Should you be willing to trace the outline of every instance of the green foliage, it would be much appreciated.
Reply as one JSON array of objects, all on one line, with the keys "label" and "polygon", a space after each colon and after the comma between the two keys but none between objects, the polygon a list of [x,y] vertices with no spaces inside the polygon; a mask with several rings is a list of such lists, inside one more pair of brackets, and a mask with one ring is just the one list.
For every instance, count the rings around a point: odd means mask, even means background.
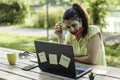
[{"label": "green foliage", "polygon": [[[85,5],[84,6],[88,11],[90,15],[91,19],[91,24],[96,25],[98,25],[100,28],[102,32],[102,30],[105,26],[106,28],[107,23],[106,20],[105,20],[108,13],[108,10],[111,5],[115,5],[120,3],[117,3],[120,1],[118,0],[113,0],[115,1],[111,0],[112,1],[108,0],[66,0],[62,1],[58,0],[48,0],[49,2],[49,4],[55,5],[56,3],[56,6],[59,2],[59,4],[62,3],[67,3],[62,5],[63,6],[64,6],[68,3],[67,2],[71,4],[72,3],[76,2],[80,3],[84,3],[81,5]],[[50,19],[51,17],[50,22],[52,18],[54,22],[54,18],[52,17],[55,17],[50,15]],[[49,26],[53,26],[51,24],[53,23],[49,23]],[[45,1],[43,0],[40,1],[44,1],[44,5],[45,3]]]},{"label": "green foliage", "polygon": [[[89,13],[90,15],[91,20],[91,24],[96,25],[98,25],[100,28],[102,32],[102,30],[105,26],[106,28],[107,23],[105,19],[108,14],[108,10],[112,8],[111,7],[115,6],[120,4],[120,1],[118,0],[84,0],[84,5]],[[113,8],[116,9],[116,7]]]},{"label": "green foliage", "polygon": [[[42,7],[38,9],[37,10],[32,12],[30,16],[31,16],[32,22],[28,24],[29,27],[29,25],[32,27],[36,27],[45,28],[47,23],[46,20],[46,8],[44,7]],[[52,8],[54,7],[49,7],[49,25],[48,23],[49,28],[53,28],[56,23],[57,22],[62,21],[62,16],[64,9],[62,7]],[[28,19],[27,21],[29,21]],[[59,9],[59,10],[58,11],[58,9]],[[31,26],[31,25],[32,25],[33,26]]]},{"label": "green foliage", "polygon": [[[27,0],[29,1],[23,0],[0,0],[0,3],[4,3],[4,5],[0,6],[0,22],[1,22],[0,24],[8,23],[9,24],[17,24],[24,23],[24,20],[26,20],[27,24],[25,24],[25,26],[36,27],[45,27],[46,25],[46,0]],[[75,2],[81,3],[88,11],[90,15],[91,19],[91,24],[100,26],[101,30],[107,25],[106,20],[105,22],[105,17],[106,17],[108,13],[108,9],[114,9],[110,6],[113,6],[113,4],[115,9],[117,4],[118,6],[120,3],[120,1],[118,0],[48,0],[49,4],[49,26],[50,28],[54,26],[54,24],[60,20],[61,22],[61,17],[65,8],[70,7],[71,4]],[[33,9],[38,9],[40,10],[34,13],[36,14],[32,15],[29,15],[29,18],[27,22],[27,19],[25,19],[28,14],[28,6],[31,7],[31,6],[35,6],[37,1],[38,4],[37,5],[41,6],[45,6],[45,8],[43,9],[35,8]],[[57,6],[60,6],[64,8],[57,9]],[[52,8],[51,7],[51,6],[55,8],[54,9]],[[6,10],[2,9],[5,8]],[[17,10],[18,9],[20,10]]]},{"label": "green foliage", "polygon": [[[49,22],[48,26],[51,28],[53,28],[53,27],[56,23],[57,22],[63,21],[62,20],[62,16],[64,9],[59,7],[55,8],[50,8],[49,11]],[[59,9],[59,10],[58,11],[58,9]]]},{"label": "green foliage", "polygon": [[46,16],[45,11],[46,10],[42,9],[38,11],[37,11],[35,16],[34,14],[35,21],[33,26],[35,27],[39,27],[44,28],[45,24]]},{"label": "green foliage", "polygon": [[109,7],[108,5],[109,9],[110,10],[120,10],[120,0],[110,0],[109,3]]},{"label": "green foliage", "polygon": [[27,14],[27,6],[25,6],[25,5],[21,3],[22,4],[15,2],[14,2],[10,4],[6,3],[0,3],[0,24],[18,24],[23,23],[25,18]]},{"label": "green foliage", "polygon": [[46,0],[40,0],[41,5],[42,4],[45,4],[46,2]]},{"label": "green foliage", "polygon": [[[35,5],[33,4],[37,1],[35,0],[0,0],[0,3],[8,3],[6,4],[14,2],[26,4],[24,5]],[[38,1],[40,0],[36,0]]]},{"label": "green foliage", "polygon": [[101,29],[101,31],[103,27],[104,28],[107,24],[105,20],[105,19],[107,15],[107,10],[108,6],[107,8],[108,4],[108,1],[106,0],[91,0],[93,1],[89,1],[89,7],[87,9],[90,15],[91,20],[91,24],[96,25],[98,25]]},{"label": "green foliage", "polygon": [[70,2],[72,0],[40,0],[41,5],[42,4],[46,4],[46,1],[48,1],[48,4],[52,5],[56,5],[57,3]]},{"label": "green foliage", "polygon": [[105,45],[105,49],[107,57],[107,62],[108,66],[119,67],[120,69],[120,61],[119,63],[120,57],[120,43],[116,43],[112,44],[110,43]]}]

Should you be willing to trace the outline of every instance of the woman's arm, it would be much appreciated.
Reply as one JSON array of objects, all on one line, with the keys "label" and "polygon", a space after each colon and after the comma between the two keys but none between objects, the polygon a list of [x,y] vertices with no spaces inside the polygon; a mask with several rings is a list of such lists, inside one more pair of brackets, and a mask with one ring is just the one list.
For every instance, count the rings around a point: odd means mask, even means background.
[{"label": "woman's arm", "polygon": [[62,37],[58,37],[58,43],[63,43],[63,37],[61,36]]},{"label": "woman's arm", "polygon": [[58,39],[58,43],[63,43],[63,39],[62,32],[63,34],[62,25],[59,21],[57,24],[56,22],[55,29],[55,34],[57,35]]},{"label": "woman's arm", "polygon": [[100,34],[99,33],[97,34],[91,38],[89,39],[87,47],[87,51],[88,55],[87,56],[79,57],[74,57],[76,61],[89,64],[95,64],[95,62],[98,52],[100,44]]}]

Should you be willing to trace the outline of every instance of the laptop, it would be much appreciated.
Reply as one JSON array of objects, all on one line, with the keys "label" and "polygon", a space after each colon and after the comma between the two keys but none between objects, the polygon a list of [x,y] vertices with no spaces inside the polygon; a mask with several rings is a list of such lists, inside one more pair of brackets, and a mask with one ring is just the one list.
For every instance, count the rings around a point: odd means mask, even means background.
[{"label": "laptop", "polygon": [[76,65],[75,64],[73,51],[73,47],[69,45],[62,44],[52,43],[47,42],[35,41],[35,46],[37,57],[38,62],[39,66],[39,68],[43,71],[54,74],[62,76],[71,78],[76,79],[84,75],[92,70],[92,68],[88,66]]}]

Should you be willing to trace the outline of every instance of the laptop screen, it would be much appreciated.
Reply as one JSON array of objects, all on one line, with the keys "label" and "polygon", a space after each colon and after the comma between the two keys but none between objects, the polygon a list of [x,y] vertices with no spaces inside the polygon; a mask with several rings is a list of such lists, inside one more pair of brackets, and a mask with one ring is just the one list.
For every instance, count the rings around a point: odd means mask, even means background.
[{"label": "laptop screen", "polygon": [[56,74],[68,77],[75,78],[76,74],[75,70],[75,66],[74,59],[73,50],[72,46],[68,45],[61,44],[51,43],[36,41],[35,42],[35,46],[38,60],[39,66],[41,70],[55,74]]}]

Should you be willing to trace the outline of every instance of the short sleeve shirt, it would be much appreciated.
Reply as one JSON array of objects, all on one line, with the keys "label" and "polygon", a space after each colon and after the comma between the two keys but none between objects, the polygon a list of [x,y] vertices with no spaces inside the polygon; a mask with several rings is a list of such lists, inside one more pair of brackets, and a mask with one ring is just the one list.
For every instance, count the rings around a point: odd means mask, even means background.
[{"label": "short sleeve shirt", "polygon": [[69,32],[68,31],[66,35],[65,36],[65,43],[68,42],[73,46],[74,56],[87,56],[87,52],[88,54],[87,49],[88,40],[92,37],[98,33],[100,34],[100,37],[101,39],[99,51],[96,59],[96,64],[102,65],[106,65],[105,52],[103,43],[101,33],[99,27],[92,25],[90,25],[88,29],[88,33],[87,34],[84,38],[79,38],[81,39],[77,40],[76,36],[73,35]]}]

